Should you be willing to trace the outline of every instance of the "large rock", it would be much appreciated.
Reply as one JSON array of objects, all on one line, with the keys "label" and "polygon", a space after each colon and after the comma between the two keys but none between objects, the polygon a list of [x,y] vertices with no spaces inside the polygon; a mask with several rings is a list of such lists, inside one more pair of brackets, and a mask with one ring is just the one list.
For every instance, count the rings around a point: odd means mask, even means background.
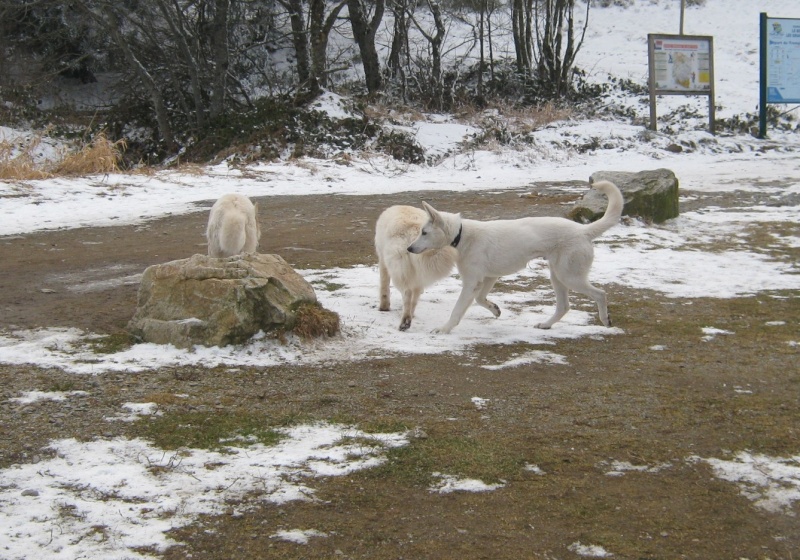
[{"label": "large rock", "polygon": [[295,324],[298,310],[305,304],[316,304],[316,296],[312,287],[278,255],[260,254],[248,254],[225,258],[214,258],[197,254],[190,258],[148,267],[144,272],[139,291],[137,309],[127,328],[144,341],[187,348],[197,344],[212,346],[243,343],[260,331],[291,330]]},{"label": "large rock", "polygon": [[[667,169],[659,169],[637,172],[624,172],[600,171],[591,175],[590,182],[608,180],[616,184],[622,193],[625,201],[623,215],[635,216],[649,222],[660,223],[679,215],[679,185],[678,180],[672,171]],[[575,206],[569,214],[570,219],[587,223],[599,219],[605,211],[607,204],[606,197],[591,188]]]}]

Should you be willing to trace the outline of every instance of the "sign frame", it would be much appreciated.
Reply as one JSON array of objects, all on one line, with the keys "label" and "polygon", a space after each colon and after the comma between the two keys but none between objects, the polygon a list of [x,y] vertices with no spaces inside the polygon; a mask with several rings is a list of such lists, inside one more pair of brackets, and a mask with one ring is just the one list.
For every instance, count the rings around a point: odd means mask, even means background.
[{"label": "sign frame", "polygon": [[[759,138],[766,138],[767,118],[767,104],[800,104],[800,18],[770,17],[763,11],[760,15],[760,73],[759,102]],[[791,97],[785,98],[781,94],[782,86],[788,86]],[[783,24],[792,26],[789,34],[784,34],[782,28]],[[780,71],[787,66],[791,67],[785,73]]]},{"label": "sign frame", "polygon": [[709,132],[715,134],[715,101],[713,36],[658,34],[648,34],[648,57],[649,77],[648,82],[650,98],[650,130],[657,130],[656,95],[694,95],[707,96],[709,100]]}]

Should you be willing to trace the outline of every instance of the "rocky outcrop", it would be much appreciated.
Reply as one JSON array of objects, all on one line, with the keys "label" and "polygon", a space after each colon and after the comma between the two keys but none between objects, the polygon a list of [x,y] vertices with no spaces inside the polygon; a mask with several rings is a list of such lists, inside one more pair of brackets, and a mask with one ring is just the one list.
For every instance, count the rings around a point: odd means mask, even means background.
[{"label": "rocky outcrop", "polygon": [[139,291],[137,309],[128,327],[132,334],[144,341],[186,348],[195,345],[216,346],[243,343],[260,331],[292,331],[297,321],[297,312],[305,305],[316,305],[316,296],[312,287],[278,255],[252,253],[226,258],[213,258],[198,254],[189,258],[152,266],[145,269]]},{"label": "rocky outcrop", "polygon": [[[679,182],[673,172],[667,169],[658,169],[638,172],[624,172],[600,171],[591,175],[590,182],[605,180],[611,181],[618,186],[625,200],[623,215],[638,217],[648,222],[659,223],[679,216]],[[603,195],[592,189],[578,202],[568,215],[570,219],[586,223],[599,219],[605,211],[608,202]]]}]

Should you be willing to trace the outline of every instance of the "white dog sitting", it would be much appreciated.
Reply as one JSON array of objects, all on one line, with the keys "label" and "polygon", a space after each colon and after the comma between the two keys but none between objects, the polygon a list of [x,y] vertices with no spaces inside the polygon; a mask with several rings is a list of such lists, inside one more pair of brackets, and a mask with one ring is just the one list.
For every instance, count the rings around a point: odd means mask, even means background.
[{"label": "white dog sitting", "polygon": [[445,247],[420,254],[413,254],[408,251],[408,245],[417,238],[423,225],[428,219],[428,214],[423,210],[410,206],[392,206],[382,213],[376,222],[375,246],[378,259],[380,276],[379,297],[381,311],[388,311],[390,307],[390,281],[403,295],[403,311],[399,330],[404,331],[410,327],[418,301],[425,288],[450,274],[455,264],[457,253],[453,247]]},{"label": "white dog sitting", "polygon": [[210,212],[206,235],[208,242],[208,253],[209,257],[223,258],[245,253],[251,253],[256,251],[261,233],[257,218],[257,207],[246,196],[238,194],[226,194],[216,201]]},{"label": "white dog sitting", "polygon": [[548,329],[569,311],[569,290],[574,290],[587,295],[596,302],[601,322],[610,327],[605,292],[589,283],[588,276],[593,260],[593,247],[592,240],[619,222],[624,203],[621,193],[615,185],[607,181],[600,181],[591,186],[607,196],[609,202],[604,216],[595,222],[584,225],[561,217],[533,217],[511,220],[480,221],[464,219],[459,215],[438,211],[423,202],[428,218],[418,237],[408,248],[409,253],[420,254],[450,246],[458,251],[457,265],[462,282],[462,290],[448,322],[433,332],[448,333],[458,324],[473,301],[487,309],[497,318],[500,314],[499,307],[485,298],[501,276],[512,274],[524,268],[529,261],[537,257],[546,257],[550,267],[551,282],[556,296],[556,311],[549,319],[535,326]]}]

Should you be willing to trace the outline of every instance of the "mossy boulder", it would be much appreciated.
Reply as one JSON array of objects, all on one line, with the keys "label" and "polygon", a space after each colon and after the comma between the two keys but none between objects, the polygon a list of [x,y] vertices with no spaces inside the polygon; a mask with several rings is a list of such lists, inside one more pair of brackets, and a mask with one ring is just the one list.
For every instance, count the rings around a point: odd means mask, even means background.
[{"label": "mossy boulder", "polygon": [[[147,342],[173,345],[184,349],[197,344],[207,346],[219,346],[244,343],[260,331],[282,333],[293,330],[298,321],[298,315],[307,315],[307,307],[319,307],[313,287],[278,255],[260,254],[248,254],[225,258],[215,258],[197,254],[189,258],[152,266],[145,269],[139,291],[137,309],[127,328],[133,335]],[[324,332],[329,335],[338,330],[338,315],[335,329],[328,329]],[[332,312],[327,312],[326,319],[330,319]]]},{"label": "mossy boulder", "polygon": [[[638,172],[599,171],[591,175],[590,182],[605,180],[611,181],[619,187],[625,201],[623,215],[638,217],[648,222],[659,223],[679,216],[679,182],[674,173],[667,169],[658,169]],[[568,217],[578,222],[588,223],[599,219],[605,211],[607,204],[606,197],[593,189],[588,191],[569,213]]]}]

